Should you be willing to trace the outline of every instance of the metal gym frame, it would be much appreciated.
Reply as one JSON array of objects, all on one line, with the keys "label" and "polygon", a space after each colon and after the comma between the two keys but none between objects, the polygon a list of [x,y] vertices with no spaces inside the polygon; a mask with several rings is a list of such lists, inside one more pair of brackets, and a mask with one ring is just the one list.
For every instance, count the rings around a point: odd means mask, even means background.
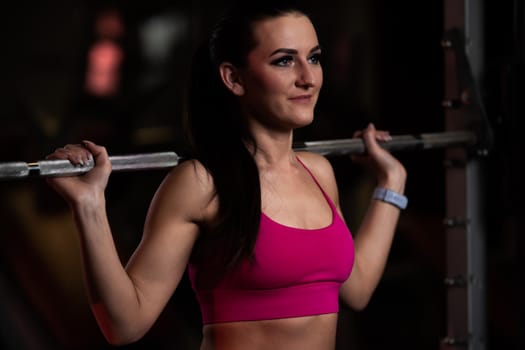
[{"label": "metal gym frame", "polygon": [[485,350],[487,346],[486,317],[486,226],[482,219],[485,201],[483,188],[484,184],[483,174],[484,160],[491,143],[491,131],[480,96],[481,79],[484,71],[483,48],[483,0],[444,0],[444,28],[442,44],[444,57],[444,96],[443,105],[446,131],[452,131],[475,127],[481,140],[473,151],[463,148],[446,149],[445,154],[446,210],[445,220],[447,274],[445,278],[447,314],[446,319],[446,333],[441,340],[440,350],[449,350],[461,348],[472,350]]}]

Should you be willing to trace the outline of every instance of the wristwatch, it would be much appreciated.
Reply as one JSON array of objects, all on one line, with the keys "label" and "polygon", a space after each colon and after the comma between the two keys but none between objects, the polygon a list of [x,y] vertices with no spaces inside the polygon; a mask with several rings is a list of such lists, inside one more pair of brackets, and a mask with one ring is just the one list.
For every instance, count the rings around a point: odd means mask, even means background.
[{"label": "wristwatch", "polygon": [[404,209],[407,207],[408,201],[407,197],[401,194],[385,188],[378,187],[373,191],[372,198],[375,199],[380,200],[393,205],[400,209]]}]

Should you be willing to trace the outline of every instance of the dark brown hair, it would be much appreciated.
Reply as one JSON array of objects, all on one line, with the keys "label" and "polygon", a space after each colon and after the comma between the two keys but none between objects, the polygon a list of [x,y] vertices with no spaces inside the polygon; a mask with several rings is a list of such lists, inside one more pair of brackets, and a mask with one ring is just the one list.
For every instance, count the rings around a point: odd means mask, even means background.
[{"label": "dark brown hair", "polygon": [[226,10],[213,29],[211,34],[197,50],[192,63],[191,79],[188,94],[188,111],[186,124],[192,152],[191,156],[200,161],[211,174],[219,201],[219,211],[216,223],[211,227],[204,228],[192,258],[194,262],[209,263],[225,270],[236,265],[242,259],[252,257],[258,233],[261,211],[261,196],[258,170],[252,155],[246,147],[246,143],[251,143],[256,152],[257,146],[248,131],[239,110],[236,98],[224,85],[219,75],[218,67],[223,62],[229,62],[239,67],[244,66],[247,55],[257,45],[253,36],[253,26],[257,21],[296,12],[305,14],[298,7],[296,1],[270,1],[244,2],[240,1],[232,4]]}]

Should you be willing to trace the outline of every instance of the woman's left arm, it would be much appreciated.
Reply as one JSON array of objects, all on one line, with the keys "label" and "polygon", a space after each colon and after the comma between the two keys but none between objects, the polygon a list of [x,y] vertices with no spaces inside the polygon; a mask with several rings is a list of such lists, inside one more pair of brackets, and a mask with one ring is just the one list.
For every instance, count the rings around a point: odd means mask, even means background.
[{"label": "woman's left arm", "polygon": [[[340,296],[347,305],[354,309],[361,310],[367,305],[382,276],[392,243],[400,212],[399,208],[389,203],[379,200],[372,199],[354,239],[355,249],[355,260],[351,276],[343,285],[340,291]],[[403,165],[387,151],[378,145],[378,141],[388,141],[390,137],[387,132],[377,130],[371,123],[365,130],[357,132],[354,136],[363,138],[367,151],[366,155],[354,157],[355,161],[361,162],[372,168],[377,178],[377,186],[400,194],[404,193],[406,178],[406,171]]]}]

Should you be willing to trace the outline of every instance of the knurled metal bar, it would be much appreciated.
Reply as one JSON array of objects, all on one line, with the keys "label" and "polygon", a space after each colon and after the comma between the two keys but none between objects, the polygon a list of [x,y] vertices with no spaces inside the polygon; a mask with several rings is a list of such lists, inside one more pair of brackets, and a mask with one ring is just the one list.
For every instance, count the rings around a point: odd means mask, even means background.
[{"label": "knurled metal bar", "polygon": [[[431,133],[416,135],[408,135],[392,136],[392,140],[379,143],[383,147],[391,151],[422,150],[450,147],[469,148],[476,144],[476,135],[469,131],[454,131],[452,132]],[[94,165],[93,160],[82,166],[75,166],[67,160],[42,160],[35,162],[14,162],[0,163],[0,180],[20,179],[31,177],[70,176],[79,175],[87,172],[92,169]],[[168,168],[176,166],[183,158],[173,152],[159,152],[157,153],[150,153],[116,156],[109,156],[113,172],[131,171]],[[340,139],[336,140],[311,141],[294,144],[294,150],[315,152],[328,156],[359,154],[365,152],[365,145],[361,139]]]}]

